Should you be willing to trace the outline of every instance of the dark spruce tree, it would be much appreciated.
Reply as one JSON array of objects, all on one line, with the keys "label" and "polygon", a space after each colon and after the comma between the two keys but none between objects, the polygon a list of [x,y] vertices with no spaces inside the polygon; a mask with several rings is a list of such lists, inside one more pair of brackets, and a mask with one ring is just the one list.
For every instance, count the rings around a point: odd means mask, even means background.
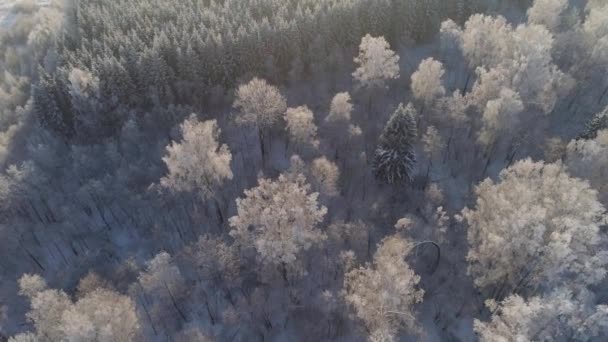
[{"label": "dark spruce tree", "polygon": [[412,182],[413,172],[416,162],[416,156],[414,150],[414,143],[417,136],[416,113],[414,108],[410,103],[406,106],[400,104],[389,120],[380,138],[379,145],[375,152],[372,166],[375,177],[381,182],[389,184],[404,183]]},{"label": "dark spruce tree", "polygon": [[608,129],[608,105],[604,110],[594,115],[592,119],[587,123],[584,131],[579,137],[579,139],[591,140],[596,138],[598,132],[604,129]]}]

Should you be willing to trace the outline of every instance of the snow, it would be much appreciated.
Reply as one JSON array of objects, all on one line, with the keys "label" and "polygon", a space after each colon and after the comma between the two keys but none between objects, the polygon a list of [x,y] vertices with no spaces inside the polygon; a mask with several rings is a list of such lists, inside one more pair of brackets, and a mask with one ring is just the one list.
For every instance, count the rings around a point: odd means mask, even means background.
[{"label": "snow", "polygon": [[[15,21],[15,14],[10,11],[18,1],[16,0],[0,0],[0,32],[11,27]],[[36,3],[41,6],[47,6],[50,4],[50,0],[36,0]]]}]

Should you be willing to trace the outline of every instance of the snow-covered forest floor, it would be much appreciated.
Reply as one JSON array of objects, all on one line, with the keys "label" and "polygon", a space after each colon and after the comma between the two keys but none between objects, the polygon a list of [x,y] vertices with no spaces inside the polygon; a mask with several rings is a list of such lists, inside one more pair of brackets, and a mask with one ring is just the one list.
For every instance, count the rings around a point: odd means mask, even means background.
[{"label": "snow-covered forest floor", "polygon": [[603,0],[223,0],[126,0],[0,1],[0,341],[375,341],[605,341],[608,337],[608,188],[608,3]]}]

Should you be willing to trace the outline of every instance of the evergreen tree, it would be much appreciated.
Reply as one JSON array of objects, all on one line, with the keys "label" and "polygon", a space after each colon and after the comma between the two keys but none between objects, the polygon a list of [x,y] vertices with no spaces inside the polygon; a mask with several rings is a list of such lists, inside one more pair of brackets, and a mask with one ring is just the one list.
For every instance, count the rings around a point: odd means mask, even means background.
[{"label": "evergreen tree", "polygon": [[608,129],[608,105],[603,111],[596,114],[593,117],[586,125],[584,132],[580,134],[578,138],[588,140],[594,139],[597,135],[598,131],[600,131],[604,129]]},{"label": "evergreen tree", "polygon": [[70,98],[67,89],[59,78],[45,73],[41,75],[41,79],[37,85],[33,87],[33,95],[34,111],[40,125],[63,136],[68,137],[72,136],[73,132],[73,118]]},{"label": "evergreen tree", "polygon": [[414,107],[409,103],[406,107],[401,103],[389,120],[380,138],[379,146],[376,150],[373,162],[373,171],[376,178],[380,181],[390,184],[411,182],[416,161],[416,156],[414,150],[414,141],[417,136],[417,128],[415,116],[416,115]]}]

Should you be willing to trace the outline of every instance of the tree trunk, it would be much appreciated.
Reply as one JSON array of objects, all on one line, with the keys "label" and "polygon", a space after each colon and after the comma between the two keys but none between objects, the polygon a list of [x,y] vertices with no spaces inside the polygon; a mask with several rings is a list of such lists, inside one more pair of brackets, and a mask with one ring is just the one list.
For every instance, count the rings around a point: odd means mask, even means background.
[{"label": "tree trunk", "polygon": [[262,168],[264,168],[265,164],[265,153],[264,134],[263,129],[259,128],[261,129],[258,129],[258,134],[260,142],[260,147],[262,163]]},{"label": "tree trunk", "polygon": [[186,322],[186,317],[185,315],[179,308],[174,297],[166,283],[164,283],[164,285],[169,295],[172,302],[172,304],[184,322],[185,320]]},{"label": "tree trunk", "polygon": [[598,101],[598,104],[601,104],[602,101],[605,96],[608,92],[608,86],[606,86],[606,87],[602,93]]},{"label": "tree trunk", "polygon": [[151,316],[145,304],[144,300],[140,299],[140,301],[148,319],[152,328],[153,332],[155,336],[158,336],[158,334],[153,321],[152,320]]},{"label": "tree trunk", "polygon": [[471,73],[469,72],[468,71],[466,80],[461,92],[461,94],[463,97],[466,93],[471,76]]},{"label": "tree trunk", "polygon": [[216,196],[213,197],[213,198],[217,213],[220,224],[221,225],[223,226],[225,222],[225,216],[222,209],[220,204]]},{"label": "tree trunk", "polygon": [[207,299],[205,302],[206,309],[208,314],[210,318],[211,324],[213,327],[215,324],[215,319],[210,309],[209,304]]},{"label": "tree trunk", "polygon": [[289,283],[286,264],[287,263],[283,262],[281,264],[281,272],[285,287],[288,288],[290,287]]}]

